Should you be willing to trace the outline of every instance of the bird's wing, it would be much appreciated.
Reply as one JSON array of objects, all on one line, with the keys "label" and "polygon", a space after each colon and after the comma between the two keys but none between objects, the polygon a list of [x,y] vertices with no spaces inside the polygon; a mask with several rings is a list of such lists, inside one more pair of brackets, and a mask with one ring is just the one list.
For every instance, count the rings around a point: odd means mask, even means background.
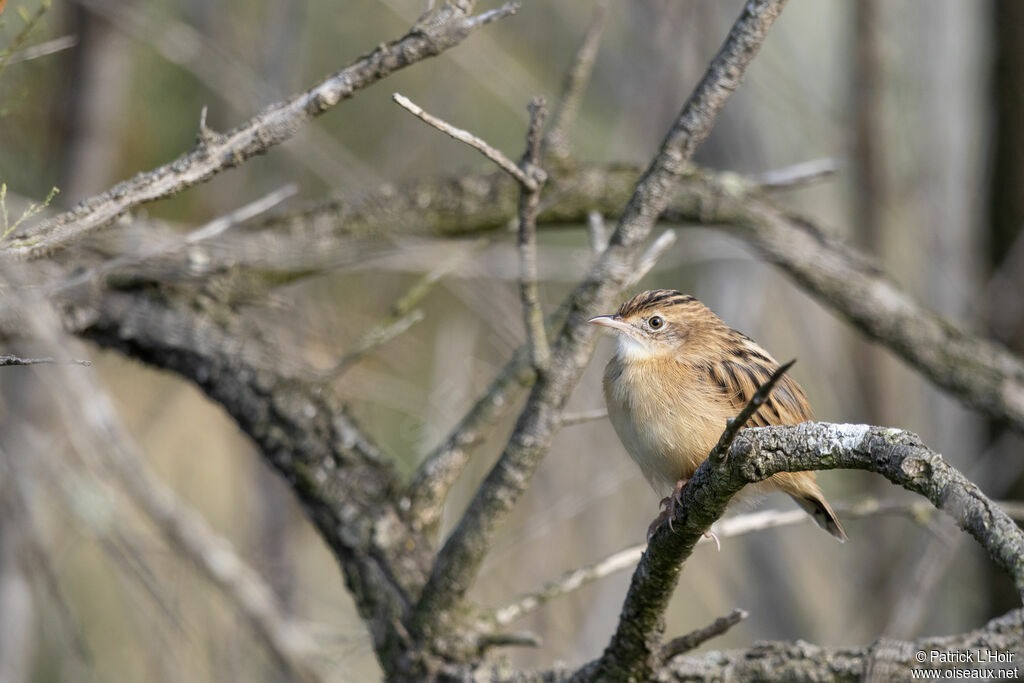
[{"label": "bird's wing", "polygon": [[[722,390],[737,414],[746,406],[760,386],[768,381],[779,365],[770,355],[750,339],[740,335],[741,339],[737,344],[734,351],[718,362],[711,364],[710,377]],[[794,424],[813,419],[813,413],[805,393],[798,383],[787,374],[778,381],[765,404],[748,421],[747,426],[760,426]]]}]

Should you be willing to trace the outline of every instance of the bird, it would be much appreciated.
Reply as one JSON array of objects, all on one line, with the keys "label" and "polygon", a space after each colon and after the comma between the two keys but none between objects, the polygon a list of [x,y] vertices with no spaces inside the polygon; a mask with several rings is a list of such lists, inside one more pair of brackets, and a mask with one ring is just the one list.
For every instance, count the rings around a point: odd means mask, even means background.
[{"label": "bird", "polygon": [[[648,541],[666,517],[670,525],[685,485],[716,444],[729,418],[735,417],[779,367],[779,363],[751,338],[733,329],[695,297],[675,290],[658,289],[643,292],[623,303],[616,314],[593,317],[587,322],[612,329],[617,338],[617,348],[605,369],[603,387],[610,421],[629,454],[656,492],[672,492],[660,502],[663,510],[648,529]],[[842,542],[848,537],[818,485],[813,472],[781,472],[747,488],[755,492],[780,491],[789,495],[820,527]],[[814,419],[812,409],[800,384],[783,374],[765,404],[749,419],[748,426],[791,425]]]}]

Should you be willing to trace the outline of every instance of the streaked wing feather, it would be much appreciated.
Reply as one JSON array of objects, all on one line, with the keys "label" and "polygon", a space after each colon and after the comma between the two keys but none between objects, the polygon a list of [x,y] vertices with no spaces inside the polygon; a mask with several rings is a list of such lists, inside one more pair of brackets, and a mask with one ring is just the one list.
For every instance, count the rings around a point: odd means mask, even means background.
[{"label": "streaked wing feather", "polygon": [[[743,353],[717,364],[713,371],[715,381],[725,388],[724,392],[737,414],[746,406],[760,386],[767,382],[779,365],[775,360],[756,344],[741,334]],[[787,374],[778,381],[768,400],[749,421],[747,426],[759,426],[796,424],[813,419],[813,412],[801,386]]]}]

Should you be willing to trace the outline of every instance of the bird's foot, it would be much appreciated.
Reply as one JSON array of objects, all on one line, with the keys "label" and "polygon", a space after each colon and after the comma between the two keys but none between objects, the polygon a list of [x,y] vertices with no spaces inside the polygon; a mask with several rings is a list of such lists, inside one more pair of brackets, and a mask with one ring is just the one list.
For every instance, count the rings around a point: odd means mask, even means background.
[{"label": "bird's foot", "polygon": [[715,542],[716,548],[721,553],[721,547],[719,539],[713,531],[709,530],[703,534],[703,537],[713,540]]},{"label": "bird's foot", "polygon": [[673,491],[671,495],[662,499],[659,505],[662,509],[660,513],[650,525],[647,534],[647,538],[648,542],[660,525],[667,519],[671,531],[674,531],[673,520],[677,507],[681,505],[681,495],[690,478],[681,478],[676,483]]}]

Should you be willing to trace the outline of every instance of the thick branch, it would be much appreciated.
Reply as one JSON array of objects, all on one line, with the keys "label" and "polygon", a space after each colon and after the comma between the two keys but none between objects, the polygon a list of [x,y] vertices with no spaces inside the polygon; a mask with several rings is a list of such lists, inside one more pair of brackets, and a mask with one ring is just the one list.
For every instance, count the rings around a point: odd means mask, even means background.
[{"label": "thick branch", "polygon": [[169,196],[207,180],[291,138],[302,124],[332,108],[358,91],[403,68],[455,46],[476,28],[513,13],[517,7],[511,4],[471,18],[468,13],[474,3],[464,2],[457,5],[446,4],[429,22],[419,24],[403,37],[382,46],[302,94],[275,105],[223,135],[203,133],[195,149],[170,163],[121,183],[105,193],[85,200],[74,209],[16,234],[0,253],[0,258],[32,258],[44,255],[92,230],[105,225],[127,211],[144,203]]},{"label": "thick branch", "polygon": [[[803,642],[764,642],[743,650],[715,651],[700,655],[674,658],[659,674],[658,680],[686,682],[703,681],[829,681],[841,683],[857,683],[861,681],[901,681],[910,679],[912,669],[928,669],[937,673],[939,678],[988,679],[988,675],[981,675],[985,669],[1019,670],[1021,653],[1024,648],[1024,612],[1014,610],[973,631],[951,636],[927,637],[911,642],[883,639],[862,647],[825,647]],[[980,650],[1015,654],[1012,663],[946,662],[928,661],[932,653],[976,653]],[[922,651],[927,659],[922,663],[918,658]]]},{"label": "thick branch", "polygon": [[228,311],[217,309],[195,313],[196,306],[214,307],[214,303],[189,300],[180,304],[139,294],[107,292],[97,304],[76,311],[73,322],[85,325],[78,332],[102,345],[115,348],[154,366],[169,369],[193,381],[228,412],[255,443],[264,458],[285,477],[310,518],[343,567],[347,585],[368,627],[383,665],[398,664],[397,653],[405,635],[401,621],[408,607],[408,594],[417,591],[426,573],[426,538],[410,533],[399,519],[392,495],[398,485],[397,475],[372,444],[366,440],[329,389],[318,382],[289,377],[281,369],[281,359],[266,352],[257,335]]},{"label": "thick branch", "polygon": [[700,466],[683,492],[683,502],[674,522],[675,534],[664,526],[656,533],[635,572],[615,635],[599,662],[584,670],[587,678],[631,675],[653,665],[658,648],[659,624],[684,564],[703,534],[724,511],[731,498],[746,484],[761,481],[776,473],[840,468],[869,470],[883,475],[895,484],[922,495],[951,516],[984,546],[996,563],[1013,577],[1019,592],[1024,593],[1024,534],[1002,509],[982,494],[976,486],[924,445],[916,435],[901,430],[876,427],[807,422],[796,426],[747,429],[736,438],[723,465],[717,467],[708,460]]},{"label": "thick branch", "polygon": [[643,242],[670,199],[673,189],[697,145],[709,134],[715,119],[760,46],[783,5],[783,0],[756,0],[748,3],[699,85],[688,100],[647,172],[637,185],[607,249],[572,296],[569,317],[553,348],[550,368],[535,385],[503,453],[475,495],[459,525],[442,548],[414,614],[413,628],[420,637],[428,636],[445,623],[458,608],[477,573],[498,526],[526,488],[559,423],[561,410],[589,359],[595,336],[585,321],[609,307],[625,285]]}]

